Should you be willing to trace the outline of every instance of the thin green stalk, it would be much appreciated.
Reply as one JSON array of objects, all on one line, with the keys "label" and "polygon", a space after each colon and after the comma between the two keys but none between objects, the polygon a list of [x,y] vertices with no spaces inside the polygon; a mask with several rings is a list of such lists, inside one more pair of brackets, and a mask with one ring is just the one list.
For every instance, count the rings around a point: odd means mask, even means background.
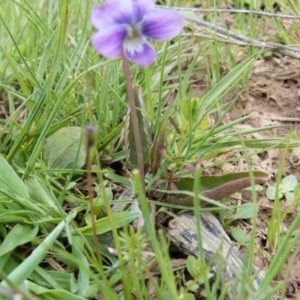
[{"label": "thin green stalk", "polygon": [[246,258],[246,262],[244,266],[245,266],[243,271],[242,282],[242,289],[243,290],[239,291],[239,295],[241,294],[245,297],[246,297],[250,296],[247,290],[248,279],[252,280],[253,274],[252,276],[255,245],[255,238],[257,230],[257,225],[258,207],[257,194],[255,190],[255,184],[253,171],[251,167],[250,158],[246,150],[247,149],[243,141],[243,139],[241,135],[240,137],[241,143],[245,150],[244,152],[244,156],[247,163],[248,168],[250,177],[252,197],[252,201],[255,206],[256,210],[254,215],[253,213],[252,221],[251,219],[252,223],[251,237],[249,243],[247,247]]},{"label": "thin green stalk", "polygon": [[130,299],[132,290],[131,289],[131,278],[128,276],[126,267],[127,267],[123,254],[121,245],[120,236],[119,238],[117,227],[116,227],[114,218],[111,206],[112,203],[108,200],[103,182],[104,182],[103,175],[103,171],[101,170],[101,166],[99,162],[99,160],[97,160],[97,168],[99,172],[99,187],[103,197],[106,209],[108,219],[111,226],[112,235],[115,246],[117,253],[120,271],[121,273],[122,282],[124,289],[124,291],[123,289],[125,299]]},{"label": "thin green stalk", "polygon": [[162,274],[162,278],[166,285],[170,294],[170,299],[177,299],[178,295],[176,290],[175,279],[169,257],[164,257],[165,252],[162,251],[161,246],[158,241],[156,235],[155,228],[151,218],[151,214],[147,200],[144,192],[140,174],[135,170],[133,173],[136,189],[138,196],[139,202],[143,215],[148,234],[159,266]]},{"label": "thin green stalk", "polygon": [[[194,197],[193,201],[195,210],[194,213],[196,221],[196,227],[198,243],[199,257],[199,258],[201,262],[201,266],[206,266],[207,264],[205,260],[205,254],[203,250],[202,244],[201,223],[201,207],[199,195],[200,195],[200,182],[201,178],[200,176],[201,170],[201,166],[197,165],[194,182],[193,191]],[[207,275],[207,272],[204,272],[203,276],[206,295],[209,299],[211,294],[210,287]]]},{"label": "thin green stalk", "polygon": [[102,260],[100,252],[99,241],[96,229],[95,216],[94,206],[93,201],[93,190],[92,186],[93,184],[93,180],[91,172],[91,148],[93,147],[94,143],[94,131],[92,127],[88,126],[86,131],[87,133],[87,153],[86,157],[87,175],[87,182],[88,192],[89,204],[93,234],[94,242],[95,245],[97,258],[99,263],[101,267],[101,269],[103,269]]}]

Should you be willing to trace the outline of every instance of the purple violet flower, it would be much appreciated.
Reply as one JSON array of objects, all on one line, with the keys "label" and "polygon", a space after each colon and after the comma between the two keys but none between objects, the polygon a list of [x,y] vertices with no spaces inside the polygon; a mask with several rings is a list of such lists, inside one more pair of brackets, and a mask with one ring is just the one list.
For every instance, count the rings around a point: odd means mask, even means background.
[{"label": "purple violet flower", "polygon": [[121,56],[122,49],[128,59],[144,67],[149,65],[156,59],[156,53],[153,47],[147,42],[147,38],[151,38],[160,41],[168,40],[179,34],[182,28],[182,17],[176,11],[168,10],[155,10],[155,4],[153,0],[106,0],[106,3],[102,6],[97,7],[92,11],[91,18],[92,23],[98,31],[92,36],[92,44],[96,51],[102,55],[109,58],[116,58]]}]

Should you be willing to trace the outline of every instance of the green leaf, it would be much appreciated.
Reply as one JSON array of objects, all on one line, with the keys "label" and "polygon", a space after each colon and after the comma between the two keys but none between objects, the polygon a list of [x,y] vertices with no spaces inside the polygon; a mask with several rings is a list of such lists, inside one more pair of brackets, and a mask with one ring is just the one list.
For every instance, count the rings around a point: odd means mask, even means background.
[{"label": "green leaf", "polygon": [[[256,192],[263,191],[264,191],[264,187],[260,185],[256,185],[255,184],[254,189]],[[249,187],[245,189],[243,190],[247,190],[252,191],[252,187]]]},{"label": "green leaf", "polygon": [[300,184],[297,184],[295,188],[294,189],[293,194],[294,192],[294,198],[298,203],[300,200]]},{"label": "green leaf", "polygon": [[[269,186],[266,191],[266,195],[268,199],[273,200],[275,200],[276,196],[276,187],[274,186]],[[278,197],[280,200],[283,196],[283,193],[281,193],[282,187],[281,189],[281,184],[279,186]]]},{"label": "green leaf", "polygon": [[82,143],[82,132],[83,132],[81,127],[70,126],[62,128],[46,139],[46,142],[43,149],[43,153],[45,161],[47,162],[49,167],[56,168],[72,168],[75,162],[76,168],[81,168],[85,164],[86,154],[86,150]]},{"label": "green leaf", "polygon": [[246,234],[244,230],[243,231],[240,227],[236,227],[232,226],[230,228],[230,232],[233,238],[238,242],[242,244],[246,244],[248,240],[247,234]]},{"label": "green leaf", "polygon": [[63,289],[73,293],[76,293],[78,288],[76,283],[74,274],[72,273],[55,271],[53,270],[44,270],[41,268],[37,267],[35,271],[31,276],[31,278],[34,282],[43,286],[46,287],[58,289]]},{"label": "green leaf", "polygon": [[293,191],[296,186],[298,183],[297,178],[293,175],[289,175],[282,180],[282,184],[283,190],[286,191],[284,192]]},{"label": "green leaf", "polygon": [[247,204],[243,204],[238,207],[234,216],[234,220],[241,219],[249,219],[253,217],[256,213],[258,208],[258,204],[252,203],[245,203]]},{"label": "green leaf", "polygon": [[[201,176],[200,183],[200,190],[201,192],[212,189],[233,181],[244,178],[249,178],[249,172],[239,172],[237,173],[229,173],[224,175],[218,176]],[[184,190],[191,191],[193,190],[194,180],[193,178],[182,178],[184,179],[180,179],[176,186],[180,190]],[[265,181],[268,179],[268,174],[264,172],[258,171],[253,171],[253,175],[255,178],[259,178]]]},{"label": "green leaf", "polygon": [[193,292],[196,292],[198,290],[199,286],[199,285],[194,282],[193,280],[188,280],[190,281],[185,282],[185,284],[188,289],[189,290]]},{"label": "green leaf", "polygon": [[79,236],[74,236],[73,241],[73,252],[77,259],[79,263],[78,264],[79,269],[77,278],[78,292],[79,295],[83,295],[84,291],[84,290],[88,288],[90,283],[90,274],[88,271],[90,267],[89,263],[86,257],[83,253],[84,245],[82,242],[82,238]]},{"label": "green leaf", "polygon": [[19,196],[25,198],[29,198],[29,195],[25,184],[24,183],[3,156],[0,155],[0,188],[9,193],[18,195]]},{"label": "green leaf", "polygon": [[17,224],[11,229],[0,247],[0,256],[2,256],[12,250],[19,246],[31,241],[36,237],[38,230],[38,226],[32,228],[32,226],[24,225]]},{"label": "green leaf", "polygon": [[[61,221],[47,237],[38,246],[23,262],[8,275],[8,278],[15,284],[19,286],[29,277],[34,270],[42,261],[46,255],[49,249],[53,244],[66,226],[66,223],[69,223],[71,219],[75,218],[75,212],[69,214],[65,220]],[[7,286],[8,284],[6,282],[2,282],[1,285]]]},{"label": "green leaf", "polygon": [[49,270],[47,270],[41,267],[37,266],[33,272],[30,277],[31,280],[37,284],[38,284],[46,288],[50,287],[56,289],[63,289],[63,288],[60,281],[59,283],[60,277],[59,279],[50,275]]},{"label": "green leaf", "polygon": [[190,255],[190,257],[189,255],[186,261],[186,267],[189,273],[193,278],[197,277],[198,272],[197,269],[197,261],[195,257]]},{"label": "green leaf", "polygon": [[[135,219],[140,216],[140,213],[136,212],[129,212],[125,211],[127,212],[120,212],[113,214],[114,224],[115,227],[118,228],[125,226],[130,223]],[[97,234],[103,234],[109,231],[111,231],[111,226],[110,221],[108,217],[103,217],[95,222],[96,224],[96,230]],[[78,229],[82,234],[87,235],[93,235],[93,230],[91,225],[89,225]]]},{"label": "green leaf", "polygon": [[295,198],[293,193],[291,192],[287,192],[285,195],[287,201],[289,202],[293,202]]},{"label": "green leaf", "polygon": [[54,289],[50,290],[32,282],[29,282],[29,290],[39,296],[39,299],[54,300],[52,299],[59,300],[67,300],[65,299],[72,300],[85,300],[86,298],[76,295],[73,293],[67,291],[62,289]]},{"label": "green leaf", "polygon": [[57,211],[57,200],[50,189],[43,184],[45,183],[43,183],[36,174],[33,178],[30,178],[26,181],[31,199],[33,199],[38,203],[43,203],[45,204],[56,211]]},{"label": "green leaf", "polygon": [[183,298],[181,299],[186,300],[194,300],[195,298],[196,297],[192,294],[188,293],[184,293],[183,296]]}]

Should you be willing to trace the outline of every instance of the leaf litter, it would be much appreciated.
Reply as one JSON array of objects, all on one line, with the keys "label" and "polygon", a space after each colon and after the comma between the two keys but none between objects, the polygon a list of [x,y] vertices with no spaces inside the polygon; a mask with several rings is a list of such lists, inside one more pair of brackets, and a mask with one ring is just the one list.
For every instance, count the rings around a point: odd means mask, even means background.
[{"label": "leaf litter", "polygon": [[[300,129],[299,125],[300,117],[300,69],[296,60],[285,56],[282,57],[274,55],[256,62],[251,72],[246,90],[241,96],[234,107],[228,115],[226,121],[230,121],[255,112],[257,114],[252,118],[248,119],[245,123],[239,126],[249,129],[267,126],[280,125],[275,131],[266,131],[262,133],[256,133],[255,137],[268,137],[273,136],[287,138],[292,131],[298,139],[300,135]],[[300,299],[300,254],[299,249],[295,249],[281,271],[276,280],[283,280],[287,276],[288,282],[286,293],[287,299]],[[266,185],[264,191],[258,193],[258,201],[260,208],[258,214],[258,225],[256,235],[256,244],[259,249],[267,250],[267,235],[268,225],[272,214],[273,204],[265,195]],[[275,185],[276,175],[283,157],[283,150],[272,149],[265,152],[250,157],[252,167],[266,172],[270,175],[269,184]],[[299,161],[300,153],[298,149],[293,149],[288,152],[283,171],[283,178],[289,175],[293,175],[300,181]],[[282,224],[282,230],[286,231],[297,213],[297,208],[289,209],[289,205],[285,199],[280,202],[282,211],[289,211]],[[263,269],[267,269],[270,263],[263,251],[256,251],[255,256],[254,264]],[[242,171],[247,169],[247,163],[239,161],[238,164],[227,163],[223,165],[222,169],[225,173],[229,171]],[[235,223],[249,234],[251,230],[251,221],[239,220]],[[243,191],[240,198],[244,201],[251,201],[251,193],[248,191]],[[287,266],[291,263],[291,258],[293,261],[287,275],[286,273]],[[224,99],[225,103],[231,100],[231,95]]]}]

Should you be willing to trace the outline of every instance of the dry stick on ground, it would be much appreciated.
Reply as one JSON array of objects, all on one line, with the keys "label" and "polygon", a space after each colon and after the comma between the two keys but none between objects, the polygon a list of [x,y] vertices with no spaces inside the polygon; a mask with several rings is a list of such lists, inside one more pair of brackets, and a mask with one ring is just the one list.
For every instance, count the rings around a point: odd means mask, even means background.
[{"label": "dry stick on ground", "polygon": [[[241,46],[253,46],[266,49],[270,49],[274,52],[278,53],[298,59],[300,59],[300,50],[296,49],[291,50],[291,48],[278,43],[268,42],[263,42],[258,40],[252,39],[241,34],[236,33],[223,27],[214,25],[210,23],[205,21],[192,19],[193,18],[184,17],[187,23],[200,30],[211,29],[216,31],[219,37],[223,38],[223,42],[236,43]],[[215,39],[215,37],[207,35],[205,38]]]},{"label": "dry stick on ground", "polygon": [[223,13],[235,13],[250,14],[263,16],[270,17],[282,18],[287,19],[291,19],[300,20],[300,16],[283,14],[277,13],[268,12],[258,11],[243,9],[234,9],[214,8],[216,7],[208,8],[194,8],[176,7],[158,6],[159,8],[170,9],[181,11],[189,11],[200,12],[205,13],[203,12]]},{"label": "dry stick on ground", "polygon": [[[242,46],[253,46],[266,49],[270,49],[274,52],[278,53],[298,59],[300,59],[300,50],[277,43],[260,41],[258,40],[252,39],[241,34],[236,33],[221,26],[217,26],[210,23],[202,20],[198,20],[190,18],[183,16],[183,17],[188,25],[191,25],[201,31],[211,29],[218,33],[218,38],[222,38],[222,42],[233,43]],[[300,16],[273,13],[254,11],[246,10],[224,9],[208,8],[210,9],[187,8],[173,7],[168,9],[173,9],[183,11],[211,12],[217,12],[226,13],[224,12],[236,13],[253,14],[271,17],[290,19],[300,19]],[[208,34],[206,35],[200,35],[203,37],[209,39],[214,39],[216,37]],[[157,6],[157,8],[165,8],[167,7],[161,6]]]},{"label": "dry stick on ground", "polygon": [[[167,236],[176,247],[182,252],[187,255],[191,255],[199,259],[199,243],[197,237],[197,226],[200,226],[202,241],[202,250],[205,256],[205,260],[209,266],[209,270],[215,279],[221,271],[220,286],[227,287],[225,299],[232,299],[239,294],[240,290],[243,286],[244,266],[245,259],[237,247],[233,244],[220,223],[215,216],[208,212],[201,211],[200,225],[196,223],[196,219],[193,212],[183,212],[169,222],[167,229]],[[250,293],[247,299],[255,300],[253,296],[257,291],[262,280],[264,279],[265,273],[253,265],[251,272],[253,276],[247,284],[247,288]],[[276,299],[276,296],[268,298],[271,299]]]}]

